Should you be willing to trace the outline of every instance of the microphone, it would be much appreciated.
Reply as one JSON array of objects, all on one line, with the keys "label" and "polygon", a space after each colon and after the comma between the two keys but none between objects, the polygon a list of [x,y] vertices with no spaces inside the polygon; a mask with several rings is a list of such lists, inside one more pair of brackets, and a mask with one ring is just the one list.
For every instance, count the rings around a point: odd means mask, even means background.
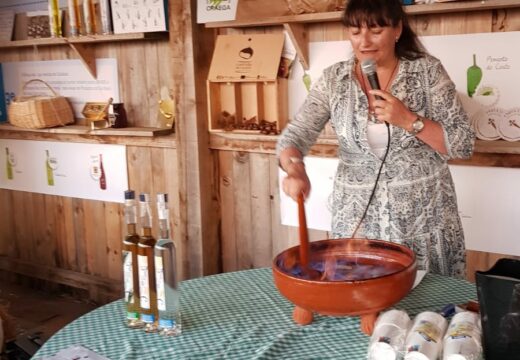
[{"label": "microphone", "polygon": [[[377,89],[375,90],[381,89],[379,82],[377,73],[376,68],[377,68],[376,63],[373,59],[367,59],[362,61],[361,65],[361,69],[363,73],[367,78],[369,82],[372,89]],[[375,98],[379,100],[382,100],[383,98],[375,94]]]}]

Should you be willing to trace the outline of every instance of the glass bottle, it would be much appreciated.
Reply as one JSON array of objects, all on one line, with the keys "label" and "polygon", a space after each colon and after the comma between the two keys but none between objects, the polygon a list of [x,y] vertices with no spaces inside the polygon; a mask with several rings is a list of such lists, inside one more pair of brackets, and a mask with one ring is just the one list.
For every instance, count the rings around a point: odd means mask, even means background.
[{"label": "glass bottle", "polygon": [[9,147],[5,147],[6,157],[6,171],[7,179],[12,180],[13,178],[13,170],[12,165],[10,159]]},{"label": "glass bottle", "polygon": [[49,24],[51,35],[51,37],[62,37],[61,22],[61,16],[59,6],[59,0],[49,0],[48,3],[49,20]]},{"label": "glass bottle", "polygon": [[79,36],[81,31],[81,19],[79,6],[78,1],[80,0],[68,0],[69,25],[70,29],[70,36]]},{"label": "glass bottle", "polygon": [[167,194],[157,194],[157,204],[160,234],[154,250],[157,293],[158,321],[158,329],[161,335],[170,336],[180,335],[181,331],[180,290],[178,280],[176,250],[175,244],[170,236],[168,200]]},{"label": "glass bottle", "polygon": [[145,324],[145,331],[149,332],[153,332],[157,330],[156,319],[157,321],[157,301],[155,276],[154,255],[154,248],[156,241],[152,234],[152,217],[150,203],[150,195],[143,192],[140,196],[140,223],[142,230],[138,246],[139,287],[140,295],[140,309],[141,319]]},{"label": "glass bottle", "polygon": [[145,326],[139,317],[139,289],[138,266],[137,256],[139,239],[137,232],[137,204],[135,198],[135,192],[132,190],[127,190],[124,194],[125,199],[124,212],[126,227],[126,234],[123,240],[122,249],[124,284],[124,299],[126,307],[126,318],[125,322],[128,327],[133,328],[139,328]]},{"label": "glass bottle", "polygon": [[50,164],[51,160],[50,157],[49,150],[46,150],[46,163],[45,161],[47,176],[47,182],[49,186],[54,186],[54,177],[53,170]]},{"label": "glass bottle", "polygon": [[100,177],[99,181],[100,189],[105,190],[106,190],[107,186],[106,181],[106,177],[102,158],[102,154],[99,154],[100,168]]},{"label": "glass bottle", "polygon": [[101,25],[101,33],[104,34],[111,34],[112,32],[112,19],[111,14],[110,1],[108,0],[100,0],[99,5],[100,5]]},{"label": "glass bottle", "polygon": [[83,10],[85,27],[85,31],[87,35],[92,35],[97,33],[96,14],[94,1],[92,0],[83,0]]}]

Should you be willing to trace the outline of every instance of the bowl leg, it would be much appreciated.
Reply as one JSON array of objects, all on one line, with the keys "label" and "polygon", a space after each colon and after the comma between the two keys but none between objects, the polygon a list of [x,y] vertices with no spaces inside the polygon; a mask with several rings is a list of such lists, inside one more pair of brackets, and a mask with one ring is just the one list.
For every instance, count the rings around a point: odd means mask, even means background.
[{"label": "bowl leg", "polygon": [[362,332],[369,336],[372,335],[378,315],[380,313],[377,312],[375,313],[362,315],[360,318],[360,325]]},{"label": "bowl leg", "polygon": [[306,325],[310,324],[313,320],[313,312],[296,306],[295,307],[293,311],[293,319],[297,324],[302,325]]}]

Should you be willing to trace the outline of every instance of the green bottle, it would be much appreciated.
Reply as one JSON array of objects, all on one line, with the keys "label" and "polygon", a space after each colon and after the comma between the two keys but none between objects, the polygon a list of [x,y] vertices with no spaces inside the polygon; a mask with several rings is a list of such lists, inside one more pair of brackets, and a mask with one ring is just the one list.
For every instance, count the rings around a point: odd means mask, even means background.
[{"label": "green bottle", "polygon": [[46,165],[47,177],[47,181],[49,186],[54,186],[54,181],[53,170],[51,166],[50,165],[50,157],[49,152],[50,151],[46,150]]},{"label": "green bottle", "polygon": [[13,170],[12,165],[10,159],[9,148],[7,147],[5,148],[6,154],[6,165],[7,179],[12,180],[13,178]]},{"label": "green bottle", "polygon": [[469,97],[473,96],[482,78],[482,72],[481,68],[477,66],[476,61],[476,56],[477,55],[473,54],[473,65],[468,68],[467,73],[467,92]]},{"label": "green bottle", "polygon": [[311,83],[312,83],[310,75],[306,72],[305,72],[302,79],[304,84],[307,91],[308,92],[309,92],[311,87]]}]

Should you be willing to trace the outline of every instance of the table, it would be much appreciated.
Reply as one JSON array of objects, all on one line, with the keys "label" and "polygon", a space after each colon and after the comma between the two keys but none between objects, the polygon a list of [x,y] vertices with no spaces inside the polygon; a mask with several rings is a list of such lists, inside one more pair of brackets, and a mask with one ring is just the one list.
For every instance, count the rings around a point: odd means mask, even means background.
[{"label": "table", "polygon": [[[147,334],[140,330],[131,330],[124,326],[124,302],[120,300],[105,305],[77,319],[52,336],[37,353],[34,358],[51,355],[71,345],[82,345],[112,360],[155,359],[365,359],[369,338],[360,331],[358,317],[343,317],[315,316],[313,323],[302,327],[295,324],[292,319],[293,305],[280,295],[274,285],[270,268],[264,268],[221,274],[185,281],[181,285],[182,297],[181,304],[183,332],[179,337],[166,338],[156,334]],[[428,274],[416,288],[394,308],[407,310],[411,317],[425,310],[439,310],[448,303],[460,304],[476,298],[476,286],[466,281],[432,274]]]}]

